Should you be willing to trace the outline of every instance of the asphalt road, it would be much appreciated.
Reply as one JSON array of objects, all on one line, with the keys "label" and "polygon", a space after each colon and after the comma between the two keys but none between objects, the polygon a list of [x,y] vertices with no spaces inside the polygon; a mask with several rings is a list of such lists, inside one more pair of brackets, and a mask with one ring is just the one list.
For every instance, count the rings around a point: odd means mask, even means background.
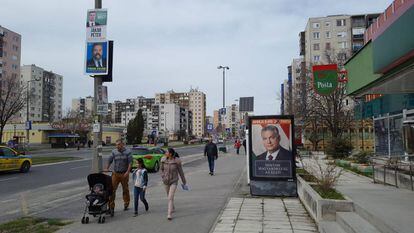
[{"label": "asphalt road", "polygon": [[[82,160],[76,161],[72,161],[55,164],[33,166],[29,173],[24,174],[17,172],[4,172],[0,173],[0,198],[12,194],[46,186],[60,183],[87,177],[91,169],[91,161],[92,151],[89,149],[82,149],[78,151],[71,149],[72,150],[53,152],[54,151],[35,153],[31,156],[70,156],[82,158]],[[203,146],[199,146],[178,148],[175,150],[183,157],[194,154],[198,154],[203,152]],[[103,160],[104,167],[106,167],[106,159],[110,154],[110,150],[104,150]]]}]

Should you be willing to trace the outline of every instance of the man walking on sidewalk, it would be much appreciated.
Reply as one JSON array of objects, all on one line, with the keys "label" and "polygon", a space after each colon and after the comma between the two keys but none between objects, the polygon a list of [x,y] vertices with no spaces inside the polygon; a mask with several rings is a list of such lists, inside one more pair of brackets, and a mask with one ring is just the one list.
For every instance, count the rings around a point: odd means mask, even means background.
[{"label": "man walking on sidewalk", "polygon": [[209,165],[209,169],[210,171],[209,173],[211,176],[214,175],[214,163],[218,156],[218,151],[217,147],[215,143],[213,143],[212,138],[209,138],[209,142],[206,145],[204,151],[204,156],[207,156]]},{"label": "man walking on sidewalk", "polygon": [[116,142],[116,149],[113,150],[111,155],[109,158],[107,168],[106,170],[108,171],[111,164],[113,163],[112,183],[113,189],[113,193],[111,197],[109,205],[112,212],[113,213],[115,206],[115,197],[116,191],[120,182],[123,190],[124,210],[128,210],[130,199],[130,195],[128,186],[129,176],[130,170],[131,172],[132,158],[131,151],[126,148],[122,140],[118,139]]}]

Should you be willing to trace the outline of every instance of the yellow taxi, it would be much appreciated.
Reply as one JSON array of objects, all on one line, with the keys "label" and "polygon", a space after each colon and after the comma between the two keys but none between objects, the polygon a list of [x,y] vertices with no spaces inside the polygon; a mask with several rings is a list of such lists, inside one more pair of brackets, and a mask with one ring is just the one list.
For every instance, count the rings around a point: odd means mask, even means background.
[{"label": "yellow taxi", "polygon": [[20,172],[24,172],[24,173],[29,171],[32,164],[32,161],[31,156],[23,155],[14,150],[13,149],[6,146],[0,146],[0,171],[20,170]]}]

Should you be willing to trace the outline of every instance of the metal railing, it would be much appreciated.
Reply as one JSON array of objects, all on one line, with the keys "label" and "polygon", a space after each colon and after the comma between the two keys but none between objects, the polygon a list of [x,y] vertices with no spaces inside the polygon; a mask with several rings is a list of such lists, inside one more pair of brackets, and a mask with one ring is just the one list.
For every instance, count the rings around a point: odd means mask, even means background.
[{"label": "metal railing", "polygon": [[[399,188],[401,187],[410,189],[414,191],[413,175],[414,171],[413,163],[414,159],[414,155],[407,156],[406,155],[402,156],[392,156],[382,157],[376,156],[370,158],[370,165],[372,166],[373,174],[373,179],[374,183],[381,183],[391,185]],[[409,180],[410,185],[404,185],[401,179]],[[381,178],[379,173],[384,174]]]}]

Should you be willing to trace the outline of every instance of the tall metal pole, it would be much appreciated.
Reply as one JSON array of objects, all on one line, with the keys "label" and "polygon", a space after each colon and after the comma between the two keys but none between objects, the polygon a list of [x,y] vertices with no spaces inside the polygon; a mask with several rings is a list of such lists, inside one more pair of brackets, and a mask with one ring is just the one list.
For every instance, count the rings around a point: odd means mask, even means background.
[{"label": "tall metal pole", "polygon": [[225,108],[225,67],[223,67],[223,103],[222,107]]},{"label": "tall metal pole", "polygon": [[27,81],[27,87],[26,87],[27,89],[26,96],[27,94],[26,99],[26,123],[25,128],[26,126],[26,146],[28,149],[29,143],[29,129],[27,123],[28,125],[29,119],[29,89],[30,81],[31,80]]},{"label": "tall metal pole", "polygon": [[[102,123],[101,116],[97,114],[97,109],[98,101],[103,98],[99,98],[101,93],[100,94],[98,90],[101,85],[102,87],[102,77],[100,76],[94,76],[94,106],[93,106],[95,118],[93,123],[98,125],[99,130],[94,130],[93,135],[93,153],[92,166],[91,170],[93,174],[94,173],[102,172]],[[101,9],[102,7],[102,0],[95,0],[95,9]]]}]

